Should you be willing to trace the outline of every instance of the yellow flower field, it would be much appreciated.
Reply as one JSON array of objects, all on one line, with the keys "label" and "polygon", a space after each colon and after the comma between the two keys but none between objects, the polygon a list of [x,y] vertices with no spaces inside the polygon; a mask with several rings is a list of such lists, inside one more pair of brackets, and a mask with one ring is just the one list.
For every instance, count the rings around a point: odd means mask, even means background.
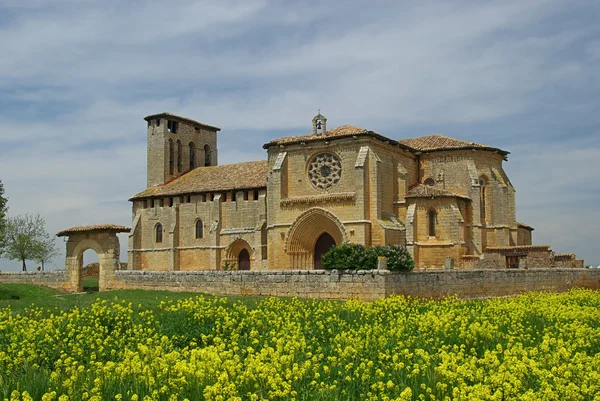
[{"label": "yellow flower field", "polygon": [[221,298],[202,296],[176,301],[165,301],[152,310],[123,300],[99,301],[86,308],[63,311],[40,308],[17,314],[7,308],[0,310],[0,399],[16,400],[426,400],[600,400],[600,291],[575,290],[565,294],[533,293],[511,298],[476,301],[462,301],[453,298],[437,301],[393,297],[372,303],[349,301],[345,303],[272,298],[262,300],[253,308],[239,302],[232,304]]}]

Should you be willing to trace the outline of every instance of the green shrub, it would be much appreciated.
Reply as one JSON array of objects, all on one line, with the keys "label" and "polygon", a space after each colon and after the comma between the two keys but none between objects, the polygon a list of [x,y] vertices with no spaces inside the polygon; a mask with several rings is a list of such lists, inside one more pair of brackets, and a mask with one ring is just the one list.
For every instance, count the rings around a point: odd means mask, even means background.
[{"label": "green shrub", "polygon": [[368,248],[360,244],[348,243],[343,244],[332,248],[322,256],[322,263],[325,269],[352,270],[369,270],[377,268],[378,256],[385,256],[388,260],[387,269],[397,271],[411,271],[414,267],[414,261],[406,249],[402,247],[393,245],[370,247]]},{"label": "green shrub", "polygon": [[387,264],[387,269],[395,271],[412,271],[414,268],[414,261],[408,251],[403,247],[395,245],[388,245],[386,246],[379,246],[371,248],[372,252],[376,253],[376,256],[383,256],[388,259]]},{"label": "green shrub", "polygon": [[377,255],[371,252],[361,244],[347,243],[332,248],[322,256],[322,263],[325,269],[349,269],[353,270],[366,269],[375,269],[377,266]]}]

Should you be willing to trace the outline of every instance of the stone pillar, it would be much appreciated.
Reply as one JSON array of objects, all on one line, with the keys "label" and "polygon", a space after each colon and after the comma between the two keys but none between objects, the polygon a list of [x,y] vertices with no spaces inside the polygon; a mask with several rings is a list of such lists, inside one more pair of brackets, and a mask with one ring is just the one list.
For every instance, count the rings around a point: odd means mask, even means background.
[{"label": "stone pillar", "polygon": [[387,270],[387,265],[388,259],[384,256],[378,256],[378,260],[377,267],[378,270]]},{"label": "stone pillar", "polygon": [[67,275],[68,285],[71,292],[83,292],[83,284],[81,279],[80,262],[78,256],[66,256],[65,267],[67,271]]}]

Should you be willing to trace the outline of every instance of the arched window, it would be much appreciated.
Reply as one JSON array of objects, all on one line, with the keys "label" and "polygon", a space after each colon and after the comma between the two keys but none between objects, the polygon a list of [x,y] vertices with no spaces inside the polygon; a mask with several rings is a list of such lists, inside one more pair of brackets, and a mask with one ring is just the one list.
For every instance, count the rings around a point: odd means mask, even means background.
[{"label": "arched window", "polygon": [[482,176],[479,180],[480,190],[480,212],[481,222],[483,223],[487,221],[487,199],[486,201],[487,180],[486,178]]},{"label": "arched window", "polygon": [[160,223],[156,225],[156,243],[160,243],[162,242],[163,232],[162,226]]},{"label": "arched window", "polygon": [[435,182],[433,178],[427,178],[424,182],[425,185],[430,186],[434,186],[435,184]]},{"label": "arched window", "polygon": [[195,228],[195,238],[203,238],[203,223],[200,219],[196,221]]},{"label": "arched window", "polygon": [[436,211],[432,209],[428,211],[428,226],[429,230],[428,230],[430,238],[431,237],[435,237],[436,235],[435,231],[436,223]]},{"label": "arched window", "polygon": [[182,172],[182,145],[180,140],[178,140],[177,143],[177,168],[178,172]]},{"label": "arched window", "polygon": [[189,145],[189,169],[191,170],[195,168],[196,166],[196,152],[195,145],[192,141]]},{"label": "arched window", "polygon": [[171,139],[169,139],[169,174],[172,175],[174,174],[174,151],[173,140]]},{"label": "arched window", "polygon": [[205,145],[204,147],[205,159],[204,165],[207,166],[211,166],[211,161],[212,159],[211,154],[211,150],[209,145]]}]

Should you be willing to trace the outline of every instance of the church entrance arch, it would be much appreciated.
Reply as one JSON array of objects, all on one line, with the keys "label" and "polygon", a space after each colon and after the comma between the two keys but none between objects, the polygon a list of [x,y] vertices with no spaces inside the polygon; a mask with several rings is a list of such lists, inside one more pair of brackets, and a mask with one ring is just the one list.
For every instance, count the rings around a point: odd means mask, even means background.
[{"label": "church entrance arch", "polygon": [[348,241],[346,230],[343,224],[333,213],[321,208],[311,208],[300,215],[288,230],[285,250],[289,258],[289,264],[292,269],[318,269],[322,268],[321,259],[322,254],[326,252],[334,245],[340,245]]},{"label": "church entrance arch", "polygon": [[117,233],[125,232],[129,232],[130,228],[122,226],[112,225],[98,225],[94,226],[84,226],[74,227],[57,233],[57,237],[66,237],[66,268],[71,292],[83,292],[83,280],[82,273],[84,252],[90,249],[97,253],[99,261],[99,291],[105,291],[114,276],[114,272],[119,268],[120,246]]},{"label": "church entrance arch", "polygon": [[317,240],[315,245],[314,252],[314,269],[323,269],[322,259],[321,261],[322,256],[329,251],[332,247],[336,245],[335,241],[331,235],[327,233],[323,233]]}]

